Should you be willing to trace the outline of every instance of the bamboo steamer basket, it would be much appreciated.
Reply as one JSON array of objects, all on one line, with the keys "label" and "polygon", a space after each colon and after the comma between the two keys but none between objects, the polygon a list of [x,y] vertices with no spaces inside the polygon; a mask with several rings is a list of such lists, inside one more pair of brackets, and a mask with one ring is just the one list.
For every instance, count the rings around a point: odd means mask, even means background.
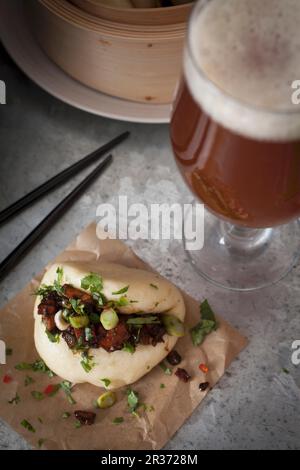
[{"label": "bamboo steamer basket", "polygon": [[179,24],[187,21],[192,6],[191,4],[165,8],[133,8],[123,9],[112,7],[102,4],[97,0],[70,0],[74,5],[78,6],[81,10],[98,17],[112,21],[130,24],[151,25]]},{"label": "bamboo steamer basket", "polygon": [[[170,103],[180,73],[182,58],[182,51],[186,26],[186,18],[191,8],[191,4],[161,9],[142,9],[145,16],[152,15],[152,24],[148,16],[148,24],[141,24],[138,16],[135,23],[127,23],[129,10],[106,7],[107,10],[114,10],[115,17],[105,18],[86,12],[67,0],[31,0],[26,3],[34,34],[41,47],[51,60],[71,76],[86,85],[104,93],[131,101],[158,103]],[[181,22],[165,23],[156,10],[174,10],[180,11]]]}]

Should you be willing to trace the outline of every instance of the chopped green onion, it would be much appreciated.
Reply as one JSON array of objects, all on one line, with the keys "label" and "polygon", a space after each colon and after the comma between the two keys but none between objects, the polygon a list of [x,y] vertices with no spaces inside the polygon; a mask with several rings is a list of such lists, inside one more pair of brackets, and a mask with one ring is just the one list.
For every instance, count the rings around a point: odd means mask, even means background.
[{"label": "chopped green onion", "polygon": [[106,378],[102,378],[104,379],[99,379],[105,384],[103,385],[107,388],[111,383],[111,380],[110,380]]},{"label": "chopped green onion", "polygon": [[31,391],[31,393],[32,397],[36,399],[37,400],[41,400],[45,398],[45,396],[42,392],[36,391]]},{"label": "chopped green onion", "polygon": [[172,375],[172,369],[166,366],[167,365],[163,362],[162,361],[159,365],[166,375]]},{"label": "chopped green onion", "polygon": [[122,350],[122,351],[131,353],[132,355],[135,351],[135,346],[128,342],[125,342],[123,347]]},{"label": "chopped green onion", "polygon": [[113,424],[120,424],[124,422],[124,418],[122,417],[117,417],[113,419]]},{"label": "chopped green onion", "polygon": [[20,424],[26,429],[31,432],[35,433],[36,432],[34,427],[30,424],[30,422],[25,419],[23,419]]},{"label": "chopped green onion", "polygon": [[126,286],[117,291],[112,292],[112,295],[117,295],[126,293],[128,291],[129,285]]}]

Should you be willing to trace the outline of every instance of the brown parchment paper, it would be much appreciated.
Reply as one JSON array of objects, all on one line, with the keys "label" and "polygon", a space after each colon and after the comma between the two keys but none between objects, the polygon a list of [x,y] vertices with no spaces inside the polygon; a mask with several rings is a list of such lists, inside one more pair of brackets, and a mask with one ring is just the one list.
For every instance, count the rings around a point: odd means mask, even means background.
[{"label": "brown parchment paper", "polygon": [[[233,359],[247,345],[247,340],[219,316],[219,329],[208,336],[200,347],[194,347],[188,334],[177,342],[176,348],[183,358],[180,367],[186,368],[193,379],[187,384],[182,382],[174,375],[166,376],[159,365],[131,387],[139,393],[140,401],[148,405],[146,411],[140,410],[140,418],[130,415],[124,388],[117,391],[118,401],[112,408],[105,410],[98,410],[95,425],[75,428],[74,410],[79,409],[93,410],[93,401],[104,391],[87,383],[74,386],[73,396],[77,402],[74,406],[69,404],[62,389],[54,396],[38,401],[32,397],[31,390],[43,391],[49,383],[58,383],[62,379],[58,377],[50,378],[45,374],[29,371],[18,371],[13,367],[20,362],[32,362],[38,358],[33,339],[33,308],[35,297],[31,294],[38,285],[43,273],[34,279],[0,311],[0,338],[6,342],[6,346],[13,349],[13,354],[7,357],[7,365],[0,365],[0,417],[36,448],[39,439],[45,439],[42,449],[144,449],[149,450],[162,448],[209,392],[201,392],[198,387],[201,382],[208,381],[212,387],[220,378]],[[152,270],[142,261],[123,242],[116,240],[99,240],[96,235],[96,224],[93,223],[85,229],[67,249],[56,258],[57,261],[93,260],[115,262],[128,266]],[[183,292],[187,313],[186,322],[189,327],[199,321],[199,303]],[[30,432],[19,424],[25,418],[35,427],[36,433]],[[209,371],[206,376],[197,368],[201,362],[209,365]],[[36,382],[28,386],[23,385],[26,375],[31,376]],[[8,400],[14,397],[17,392],[21,401],[17,404],[8,404]],[[124,423],[116,425],[112,422],[115,417],[124,417]],[[2,378],[7,374],[14,379],[11,383],[5,384]],[[62,420],[61,414],[66,411],[71,412],[71,417]],[[165,388],[160,388],[161,383],[165,384]]]}]

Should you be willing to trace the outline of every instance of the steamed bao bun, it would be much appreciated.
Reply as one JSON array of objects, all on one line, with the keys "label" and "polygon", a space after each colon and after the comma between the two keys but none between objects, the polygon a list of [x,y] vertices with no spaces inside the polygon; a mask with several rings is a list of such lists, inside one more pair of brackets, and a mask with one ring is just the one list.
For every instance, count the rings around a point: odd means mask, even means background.
[{"label": "steamed bao bun", "polygon": [[[167,334],[164,335],[164,342],[159,343],[155,346],[138,344],[133,354],[120,350],[108,352],[102,348],[89,348],[89,354],[93,356],[94,367],[87,374],[80,363],[82,359],[80,353],[73,353],[62,337],[58,343],[52,343],[48,338],[45,332],[45,326],[42,321],[42,316],[37,314],[37,308],[41,300],[39,295],[35,301],[34,314],[35,322],[34,335],[35,345],[40,356],[51,370],[64,379],[74,383],[82,383],[87,382],[97,386],[104,387],[101,379],[106,378],[112,381],[108,389],[115,389],[135,382],[161,362],[175,345],[178,338]],[[118,311],[123,314],[146,313],[161,314],[166,313],[174,316],[183,321],[185,317],[185,305],[181,294],[175,286],[157,274],[142,270],[129,268],[116,264],[104,264],[82,263],[69,263],[53,264],[45,274],[41,282],[43,284],[52,285],[57,276],[56,271],[58,267],[63,267],[63,277],[62,284],[67,283],[81,289],[81,279],[92,272],[100,275],[103,280],[103,293],[108,300],[117,300],[122,295],[112,295],[112,293],[120,290],[125,286],[130,285],[126,294],[129,301],[134,300],[135,302],[119,308]],[[153,284],[159,288],[153,288],[150,284]]]}]

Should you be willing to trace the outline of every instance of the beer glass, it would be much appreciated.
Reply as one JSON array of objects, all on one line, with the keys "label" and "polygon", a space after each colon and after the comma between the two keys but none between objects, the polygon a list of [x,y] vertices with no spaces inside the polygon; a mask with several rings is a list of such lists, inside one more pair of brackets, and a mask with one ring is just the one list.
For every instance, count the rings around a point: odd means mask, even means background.
[{"label": "beer glass", "polygon": [[173,106],[170,131],[173,150],[176,161],[185,181],[198,199],[203,202],[208,210],[205,222],[205,237],[203,250],[187,252],[190,259],[200,274],[218,285],[236,290],[252,290],[278,281],[289,271],[298,258],[300,239],[298,220],[300,213],[300,105],[297,99],[297,79],[300,80],[300,2],[295,0],[201,0],[196,3],[189,22],[184,53],[183,74]]}]

